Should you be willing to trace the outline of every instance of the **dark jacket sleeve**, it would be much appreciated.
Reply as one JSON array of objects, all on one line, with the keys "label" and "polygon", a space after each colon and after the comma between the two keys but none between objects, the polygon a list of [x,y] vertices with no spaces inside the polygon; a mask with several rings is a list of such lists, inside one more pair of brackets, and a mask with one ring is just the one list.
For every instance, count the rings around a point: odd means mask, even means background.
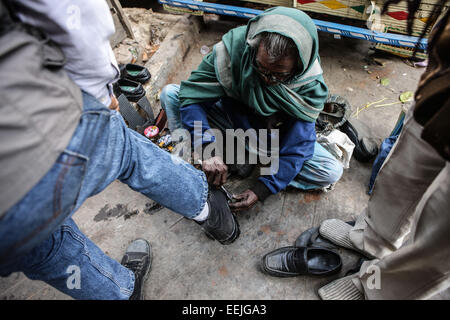
[{"label": "dark jacket sleeve", "polygon": [[289,129],[285,132],[281,138],[280,143],[279,164],[277,172],[271,175],[263,176],[259,177],[258,182],[251,189],[258,197],[263,202],[268,195],[277,193],[286,188],[289,184],[301,170],[304,162],[312,158],[314,151],[314,146],[316,139],[314,123],[298,120],[289,122]]},{"label": "dark jacket sleeve", "polygon": [[[205,109],[209,107],[211,103],[209,102],[202,103],[194,104],[183,106],[180,109],[181,120],[184,128],[190,132],[193,146],[201,145],[209,143],[216,141],[215,140],[214,136],[209,134],[206,131],[210,129],[210,127]],[[195,127],[195,121],[199,124],[198,128]]]}]

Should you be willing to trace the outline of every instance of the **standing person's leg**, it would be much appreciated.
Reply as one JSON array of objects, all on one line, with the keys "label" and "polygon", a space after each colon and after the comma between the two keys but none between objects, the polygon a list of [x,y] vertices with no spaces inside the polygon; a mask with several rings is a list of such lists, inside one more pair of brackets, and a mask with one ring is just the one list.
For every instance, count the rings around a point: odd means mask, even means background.
[{"label": "standing person's leg", "polygon": [[359,273],[335,281],[325,286],[319,290],[319,295],[324,299],[348,299],[363,298],[372,300],[379,299],[427,299],[450,287],[450,238],[448,234],[450,227],[450,216],[447,211],[450,206],[450,164],[449,161],[434,180],[421,199],[415,210],[411,234],[407,244],[396,251],[380,259],[364,262]]},{"label": "standing person's leg", "polygon": [[321,235],[340,245],[355,248],[366,253],[370,256],[381,258],[401,247],[410,230],[415,207],[427,189],[445,165],[444,159],[426,142],[420,138],[422,127],[413,119],[411,109],[407,116],[402,133],[388,156],[376,179],[373,193],[369,201],[367,209],[358,218],[353,228],[339,220],[333,219],[324,221],[321,225],[320,230]]},{"label": "standing person's leg", "polygon": [[[360,272],[365,294],[368,299],[427,299],[440,292],[450,287],[450,238],[448,234],[450,227],[450,165],[448,161],[445,167],[435,179],[422,198],[417,206],[412,229],[410,237],[406,245],[382,259],[364,263]],[[379,268],[380,282],[379,289],[373,287],[369,279],[371,275],[366,269],[373,270],[375,266]]]}]

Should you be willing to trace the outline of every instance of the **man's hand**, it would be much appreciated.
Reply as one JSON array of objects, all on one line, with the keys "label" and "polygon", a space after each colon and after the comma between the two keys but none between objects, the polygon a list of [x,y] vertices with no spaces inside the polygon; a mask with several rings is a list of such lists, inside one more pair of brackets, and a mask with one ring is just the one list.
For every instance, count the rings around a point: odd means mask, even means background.
[{"label": "man's hand", "polygon": [[258,202],[258,197],[252,190],[248,189],[247,190],[240,194],[234,196],[235,199],[239,200],[239,201],[228,204],[232,211],[240,211],[249,209]]},{"label": "man's hand", "polygon": [[111,96],[111,102],[109,106],[109,110],[110,109],[118,111],[120,110],[119,106],[119,102],[118,101],[114,94],[112,95]]},{"label": "man's hand", "polygon": [[202,169],[205,173],[209,184],[211,184],[218,187],[222,185],[226,182],[228,169],[226,165],[220,157],[216,156],[206,160],[202,160]]}]

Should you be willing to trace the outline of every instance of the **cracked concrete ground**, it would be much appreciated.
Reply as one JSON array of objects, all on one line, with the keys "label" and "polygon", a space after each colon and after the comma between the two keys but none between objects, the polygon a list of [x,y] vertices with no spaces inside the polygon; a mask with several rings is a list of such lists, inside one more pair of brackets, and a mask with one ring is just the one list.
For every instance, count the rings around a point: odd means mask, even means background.
[{"label": "cracked concrete ground", "polygon": [[[350,166],[332,191],[326,193],[289,190],[271,196],[263,203],[258,203],[254,208],[238,215],[241,231],[240,237],[231,245],[224,246],[207,238],[196,224],[165,208],[156,207],[154,202],[117,181],[113,183],[101,193],[87,200],[74,217],[81,230],[107,254],[119,261],[130,242],[136,238],[145,238],[151,243],[153,252],[153,266],[144,290],[147,299],[251,299],[314,299],[318,299],[317,289],[337,277],[313,277],[277,278],[260,273],[258,265],[263,254],[280,247],[292,245],[299,234],[329,218],[352,220],[364,209],[368,202],[367,187],[371,170],[371,163],[361,163],[352,158]],[[370,64],[367,59],[370,43],[353,39],[336,40],[329,34],[320,33],[320,53],[325,80],[331,92],[342,95],[350,101],[354,112],[370,103],[386,98],[383,103],[397,102],[401,92],[414,91],[423,70],[410,67],[394,56],[380,56],[381,64]],[[171,29],[157,52],[147,63],[153,77],[146,91],[152,99],[154,111],[158,110],[157,92],[167,83],[177,83],[188,77],[190,70],[194,69],[201,61],[200,47],[205,45],[211,48],[227,30],[246,21],[215,21],[197,29],[201,25],[183,16],[179,16],[183,36],[175,37],[180,32]],[[43,282],[29,280],[21,273],[15,273],[7,278],[0,279],[0,299],[70,299]],[[359,118],[371,127],[375,136],[383,140],[390,133],[402,108],[401,103],[378,108],[368,108],[359,114]],[[227,183],[227,187],[234,192],[244,191],[255,176],[243,181],[234,178]],[[358,257],[343,249],[341,253],[345,259],[344,273]],[[389,86],[379,85],[382,78],[390,78]],[[447,291],[434,298],[439,299],[450,299]]]}]

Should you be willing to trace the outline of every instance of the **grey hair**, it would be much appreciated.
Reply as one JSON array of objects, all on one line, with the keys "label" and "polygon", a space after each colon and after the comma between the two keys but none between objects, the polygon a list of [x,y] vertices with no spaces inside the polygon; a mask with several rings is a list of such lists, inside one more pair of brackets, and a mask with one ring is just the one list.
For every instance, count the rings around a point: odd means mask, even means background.
[{"label": "grey hair", "polygon": [[260,41],[264,46],[271,61],[275,61],[288,56],[292,56],[299,60],[298,50],[296,45],[292,39],[282,35],[278,33],[270,32],[264,32],[259,35]]}]

